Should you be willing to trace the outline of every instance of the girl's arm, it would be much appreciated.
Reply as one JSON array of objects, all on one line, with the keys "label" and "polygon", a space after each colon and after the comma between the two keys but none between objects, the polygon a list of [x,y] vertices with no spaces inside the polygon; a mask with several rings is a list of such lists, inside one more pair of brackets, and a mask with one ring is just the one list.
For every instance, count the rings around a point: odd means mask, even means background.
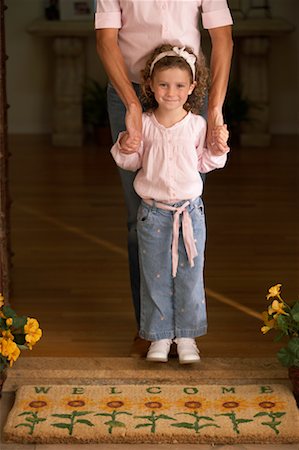
[{"label": "girl's arm", "polygon": [[226,125],[215,127],[214,134],[214,141],[218,149],[222,147],[223,149],[220,155],[215,155],[214,150],[207,146],[206,137],[206,124],[202,131],[200,138],[199,144],[197,148],[198,158],[198,171],[202,173],[206,173],[215,169],[224,167],[227,159],[227,154],[229,151],[229,147],[227,146],[227,142],[229,134]]},{"label": "girl's arm", "polygon": [[142,141],[137,151],[132,152],[132,151],[128,152],[123,145],[126,146],[126,142],[128,138],[128,132],[121,132],[118,137],[118,139],[111,149],[111,153],[115,161],[118,166],[125,170],[134,171],[134,172],[141,168],[142,164],[143,150],[143,143]]}]

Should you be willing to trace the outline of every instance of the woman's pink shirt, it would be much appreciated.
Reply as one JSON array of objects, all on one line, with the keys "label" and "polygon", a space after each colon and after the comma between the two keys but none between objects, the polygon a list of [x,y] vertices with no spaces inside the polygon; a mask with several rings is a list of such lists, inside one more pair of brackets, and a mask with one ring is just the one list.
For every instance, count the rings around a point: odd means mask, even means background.
[{"label": "woman's pink shirt", "polygon": [[186,0],[182,1],[176,0],[97,0],[97,6],[95,16],[95,29],[110,28],[119,29],[118,38],[119,45],[127,66],[130,80],[136,83],[140,83],[140,72],[143,68],[146,60],[153,49],[165,42],[170,42],[177,46],[189,46],[198,54],[200,47],[200,38],[199,23],[201,15],[203,28],[210,29],[225,26],[232,24],[232,18],[226,0]]}]

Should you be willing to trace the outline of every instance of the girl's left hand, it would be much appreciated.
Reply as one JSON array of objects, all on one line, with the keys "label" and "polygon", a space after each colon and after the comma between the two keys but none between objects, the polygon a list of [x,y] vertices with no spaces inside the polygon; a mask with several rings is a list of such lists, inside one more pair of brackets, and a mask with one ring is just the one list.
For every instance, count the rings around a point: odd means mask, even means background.
[{"label": "girl's left hand", "polygon": [[227,125],[225,123],[224,125],[220,125],[216,126],[212,129],[211,137],[212,137],[210,146],[210,150],[214,155],[218,155],[219,156],[228,152],[229,152],[230,149],[227,143],[229,137],[229,133],[227,129]]}]

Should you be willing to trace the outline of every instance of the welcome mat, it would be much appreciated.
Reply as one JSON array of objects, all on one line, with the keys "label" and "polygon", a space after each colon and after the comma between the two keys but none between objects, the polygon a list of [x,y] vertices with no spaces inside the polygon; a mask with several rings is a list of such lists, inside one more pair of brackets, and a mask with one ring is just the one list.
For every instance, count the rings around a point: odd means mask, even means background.
[{"label": "welcome mat", "polygon": [[29,443],[148,443],[156,442],[171,443],[290,443],[299,442],[299,414],[291,391],[284,385],[192,385],[141,385],[93,386],[51,385],[45,386],[23,386],[18,389],[14,405],[8,417],[4,430],[5,439],[10,442]]}]

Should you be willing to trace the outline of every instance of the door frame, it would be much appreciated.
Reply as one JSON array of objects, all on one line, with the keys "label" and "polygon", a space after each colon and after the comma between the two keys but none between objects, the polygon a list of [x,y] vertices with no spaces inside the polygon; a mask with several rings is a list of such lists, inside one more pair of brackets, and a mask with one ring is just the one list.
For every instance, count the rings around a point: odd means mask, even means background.
[{"label": "door frame", "polygon": [[6,91],[6,59],[7,61],[5,42],[5,11],[7,8],[3,0],[0,0],[0,99],[1,97],[0,106],[0,291],[5,299],[5,303],[9,303],[10,287],[10,274],[11,262],[10,239],[10,207],[11,203],[9,193],[9,172],[8,167],[9,157],[7,137],[8,136],[7,127],[7,108],[8,110]]}]

